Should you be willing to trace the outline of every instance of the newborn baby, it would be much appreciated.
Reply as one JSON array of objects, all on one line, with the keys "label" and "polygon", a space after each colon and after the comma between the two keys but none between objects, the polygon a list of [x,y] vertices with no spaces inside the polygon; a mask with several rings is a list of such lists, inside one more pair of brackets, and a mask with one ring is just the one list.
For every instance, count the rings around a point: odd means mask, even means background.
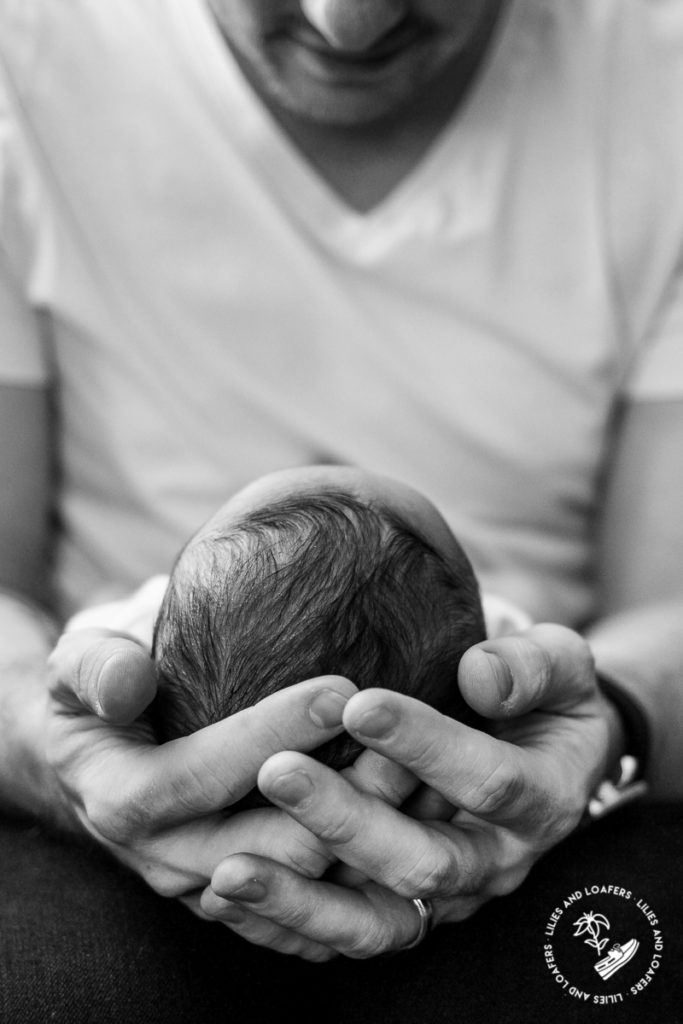
[{"label": "newborn baby", "polygon": [[[196,730],[253,704],[273,692],[304,679],[330,674],[346,676],[359,687],[385,687],[418,697],[450,715],[472,721],[474,717],[459,694],[456,678],[461,654],[486,636],[478,586],[469,561],[437,510],[416,491],[393,480],[349,468],[316,466],[276,473],[256,481],[227,502],[187,544],[174,566],[155,626],[153,649],[160,686],[154,708],[156,728],[164,741]],[[360,748],[344,734],[318,749],[313,756],[338,769],[352,762]]]}]

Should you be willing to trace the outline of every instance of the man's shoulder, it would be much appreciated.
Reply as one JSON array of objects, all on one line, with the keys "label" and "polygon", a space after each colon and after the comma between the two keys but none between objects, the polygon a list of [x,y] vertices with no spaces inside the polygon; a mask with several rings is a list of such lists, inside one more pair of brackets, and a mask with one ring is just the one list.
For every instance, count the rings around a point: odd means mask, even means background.
[{"label": "man's shoulder", "polygon": [[[672,73],[680,74],[683,60],[683,0],[567,0],[559,5],[553,0],[518,0],[534,13],[537,30],[547,39],[551,39],[558,47],[573,50],[580,48],[579,56],[590,72],[592,63],[606,74],[622,74],[628,70],[632,76],[647,72],[651,74]],[[554,24],[555,32],[548,31],[548,23]]]},{"label": "man's shoulder", "polygon": [[[89,0],[0,0],[0,64],[19,95],[31,91],[32,80],[37,72],[59,69],[96,47],[108,53],[125,39],[134,41],[144,25],[152,25],[164,17],[168,5],[161,0],[117,0],[113,2],[93,2]],[[119,46],[122,55],[126,46]]]},{"label": "man's shoulder", "polygon": [[678,216],[683,223],[683,0],[602,0],[611,8],[599,82],[601,95],[596,96],[596,105],[603,119],[603,131],[611,179],[617,189],[649,195],[641,208],[651,217],[657,206],[666,211],[665,217]]},{"label": "man's shoulder", "polygon": [[35,0],[0,0],[0,62],[7,76],[13,81],[15,88],[30,75],[38,32],[37,18],[39,3]]},{"label": "man's shoulder", "polygon": [[657,312],[672,289],[683,245],[683,0],[601,0],[610,10],[596,110],[600,112],[603,168],[602,191],[612,255],[614,279],[634,338],[646,336]]}]

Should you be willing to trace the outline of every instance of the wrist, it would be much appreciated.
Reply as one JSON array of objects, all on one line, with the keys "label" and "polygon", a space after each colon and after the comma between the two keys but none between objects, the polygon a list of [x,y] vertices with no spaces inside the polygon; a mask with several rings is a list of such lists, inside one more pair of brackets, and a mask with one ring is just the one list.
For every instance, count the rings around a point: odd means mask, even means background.
[{"label": "wrist", "polygon": [[621,758],[627,753],[627,746],[626,729],[624,720],[617,706],[602,688],[600,676],[598,675],[597,679],[605,716],[607,722],[608,736],[607,749],[605,763],[605,774],[608,778],[618,773],[618,768]]},{"label": "wrist", "polygon": [[596,675],[598,687],[618,717],[620,728],[620,750],[619,757],[630,756],[637,761],[641,778],[646,778],[650,767],[652,743],[650,725],[644,707],[635,695],[621,683],[615,675],[598,671]]},{"label": "wrist", "polygon": [[0,808],[7,813],[35,817],[63,828],[74,829],[74,820],[68,809],[54,772],[47,760],[46,736],[47,708],[46,662],[58,632],[55,622],[40,607],[12,592],[0,588]]},{"label": "wrist", "polygon": [[597,819],[627,803],[645,796],[647,792],[646,773],[649,764],[651,744],[649,723],[640,702],[612,676],[597,672],[596,676],[599,689],[603,697],[608,728],[608,748],[606,764],[606,776],[600,783],[589,801],[585,816],[589,821]]},{"label": "wrist", "polygon": [[44,665],[41,671],[15,673],[12,679],[3,678],[2,707],[0,711],[1,734],[0,739],[0,808],[8,814],[36,819],[44,824],[70,834],[82,834],[83,830],[69,802],[47,755],[48,697]]}]

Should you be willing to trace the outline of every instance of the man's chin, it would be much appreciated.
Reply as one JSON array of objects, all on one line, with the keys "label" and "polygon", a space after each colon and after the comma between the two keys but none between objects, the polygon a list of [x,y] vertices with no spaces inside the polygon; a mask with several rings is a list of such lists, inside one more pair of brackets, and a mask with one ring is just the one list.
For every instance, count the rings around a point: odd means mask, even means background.
[{"label": "man's chin", "polygon": [[404,89],[387,90],[366,85],[362,87],[337,84],[325,87],[313,82],[309,88],[298,81],[296,88],[283,83],[275,83],[271,80],[260,90],[262,96],[277,116],[279,110],[287,118],[323,127],[336,128],[347,130],[389,124],[411,106],[414,99],[412,94],[404,95]]},{"label": "man's chin", "polygon": [[338,102],[337,98],[327,103],[319,97],[314,101],[307,103],[296,99],[279,101],[281,108],[290,118],[319,127],[349,131],[382,126],[398,113],[395,108],[385,109],[375,104],[368,103],[361,100],[346,103]]}]

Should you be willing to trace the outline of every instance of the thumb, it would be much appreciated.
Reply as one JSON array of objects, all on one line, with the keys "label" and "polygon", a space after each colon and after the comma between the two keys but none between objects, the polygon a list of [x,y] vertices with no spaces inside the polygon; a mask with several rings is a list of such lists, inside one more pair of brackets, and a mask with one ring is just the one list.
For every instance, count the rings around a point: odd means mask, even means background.
[{"label": "thumb", "polygon": [[540,709],[567,712],[596,694],[596,686],[593,657],[587,643],[575,632],[565,627],[553,624],[539,624],[519,634],[484,641],[469,649],[461,660],[458,678],[461,691],[468,704],[482,716],[493,719],[513,718],[533,710]]},{"label": "thumb", "polygon": [[127,725],[137,719],[152,701],[156,692],[153,663],[145,649],[133,639],[102,629],[85,629],[74,631],[63,636],[48,659],[48,683],[52,695],[57,702],[70,709],[91,711],[107,722],[118,725]]}]

